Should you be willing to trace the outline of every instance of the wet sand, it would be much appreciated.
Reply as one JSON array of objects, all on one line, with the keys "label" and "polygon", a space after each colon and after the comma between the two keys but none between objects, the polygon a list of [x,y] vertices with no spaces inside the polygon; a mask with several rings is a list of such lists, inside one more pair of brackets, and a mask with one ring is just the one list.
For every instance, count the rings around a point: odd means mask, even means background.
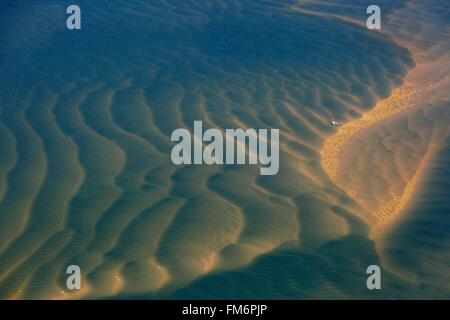
[{"label": "wet sand", "polygon": [[[83,33],[72,33],[53,27],[52,20],[42,18],[43,12],[56,12],[53,22],[64,23],[64,11],[59,5],[17,4],[2,11],[11,13],[4,21],[12,36],[2,40],[0,108],[1,153],[0,163],[0,297],[9,299],[127,298],[422,298],[437,292],[433,286],[417,290],[417,280],[401,277],[388,269],[383,293],[369,292],[365,286],[365,266],[386,261],[394,268],[398,257],[386,246],[381,252],[373,233],[379,225],[397,222],[399,202],[409,204],[422,183],[420,167],[429,168],[427,155],[445,134],[447,119],[430,98],[446,103],[447,80],[433,82],[433,87],[419,86],[444,70],[442,63],[428,76],[427,54],[419,61],[413,48],[407,48],[393,35],[370,31],[336,15],[312,14],[314,3],[302,12],[302,4],[273,2],[178,1],[174,3],[160,0],[148,3],[142,1],[88,4]],[[258,168],[250,166],[174,166],[170,160],[170,133],[177,128],[191,128],[194,120],[202,120],[205,128],[280,128],[280,170],[278,176],[260,176]],[[65,289],[65,267],[72,263],[82,267],[84,290],[73,294]],[[39,19],[17,30],[15,23],[32,12]],[[389,9],[392,27],[401,28],[396,5]],[[32,32],[40,20],[47,33]],[[429,55],[440,60],[439,51],[430,50]],[[343,124],[337,129],[329,124],[331,119]],[[28,57],[18,55],[26,46]],[[446,296],[449,291],[439,290],[438,296]],[[393,150],[378,149],[383,143]],[[440,280],[449,273],[439,272]],[[426,100],[428,108],[417,102]]]}]

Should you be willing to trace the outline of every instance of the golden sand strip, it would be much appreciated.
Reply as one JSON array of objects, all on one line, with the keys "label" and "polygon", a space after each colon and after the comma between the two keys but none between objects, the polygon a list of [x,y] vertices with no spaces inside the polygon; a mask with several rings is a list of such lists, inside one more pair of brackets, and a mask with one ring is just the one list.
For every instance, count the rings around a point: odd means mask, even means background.
[{"label": "golden sand strip", "polygon": [[[449,80],[442,70],[448,69],[448,62],[444,60],[449,56],[445,52],[441,52],[441,56],[437,58],[426,57],[423,51],[414,47],[414,42],[420,42],[425,35],[418,38],[412,34],[413,43],[399,39],[391,39],[399,45],[409,49],[413,54],[413,59],[417,64],[407,75],[402,86],[394,89],[389,97],[378,102],[374,108],[364,114],[361,118],[346,124],[339,128],[336,133],[327,138],[320,152],[322,166],[333,182],[344,189],[347,193],[373,216],[371,226],[372,232],[376,232],[380,227],[393,222],[405,208],[409,202],[415,190],[427,164],[432,156],[434,148],[428,146],[425,154],[418,164],[414,172],[407,177],[403,177],[405,185],[401,193],[390,196],[388,200],[380,201],[375,210],[364,206],[364,194],[359,190],[354,189],[349,186],[345,186],[340,183],[339,174],[343,164],[342,161],[347,149],[357,136],[369,129],[395,116],[417,107],[422,103],[433,97],[435,93],[444,90],[448,86]],[[362,22],[343,16],[326,13],[320,13],[299,7],[292,7],[295,11],[306,14],[323,16],[359,26],[365,26]],[[405,25],[403,20],[406,15],[394,12],[390,17],[391,23]],[[296,4],[301,5],[307,3],[317,3],[316,1],[300,0]],[[384,29],[379,31],[391,37]],[[414,7],[417,3],[409,3],[408,6]],[[404,9],[409,13],[409,7]]]},{"label": "golden sand strip", "polygon": [[[347,145],[351,143],[358,133],[372,127],[381,122],[398,114],[416,106],[416,102],[421,94],[419,89],[411,87],[406,84],[394,90],[389,98],[378,102],[372,110],[366,113],[359,119],[344,125],[334,134],[326,140],[323,147],[320,152],[321,156],[322,165],[329,177],[339,186],[338,175],[341,165],[341,157]],[[380,226],[388,223],[397,216],[400,211],[405,207],[412,195],[420,175],[430,154],[429,150],[426,156],[421,161],[415,174],[407,181],[402,195],[392,197],[387,201],[380,203],[376,211],[372,213],[376,221],[373,230],[376,230]],[[360,199],[361,195],[355,190],[348,188],[344,188],[351,197],[364,207],[364,201]]]},{"label": "golden sand strip", "polygon": [[[360,119],[347,123],[325,141],[324,145],[320,152],[322,165],[332,181],[341,187],[364,208],[364,195],[360,191],[340,184],[338,177],[342,164],[342,159],[346,150],[354,140],[358,136],[365,131],[395,116],[417,107],[432,98],[436,91],[445,86],[448,81],[447,77],[435,79],[429,77],[430,68],[439,70],[442,61],[426,62],[419,58],[417,53],[412,56],[416,62],[421,61],[407,75],[404,83],[401,87],[394,89],[390,97],[377,103],[373,109],[363,115]],[[381,227],[393,222],[405,208],[409,202],[415,190],[427,164],[431,158],[435,148],[429,145],[423,157],[418,164],[414,172],[408,177],[403,177],[405,186],[401,193],[391,196],[389,200],[379,202],[375,210],[367,208],[375,220],[371,228],[372,232],[377,232]],[[428,81],[429,85],[421,85]]]},{"label": "golden sand strip", "polygon": [[336,133],[330,136],[325,142],[323,147],[320,152],[321,156],[322,164],[331,179],[336,180],[340,164],[340,160],[342,149],[362,130],[373,126],[380,122],[415,106],[415,102],[420,94],[419,89],[411,88],[406,84],[393,90],[392,95],[386,99],[378,102],[374,108],[365,114],[359,119],[346,124],[338,129]]}]

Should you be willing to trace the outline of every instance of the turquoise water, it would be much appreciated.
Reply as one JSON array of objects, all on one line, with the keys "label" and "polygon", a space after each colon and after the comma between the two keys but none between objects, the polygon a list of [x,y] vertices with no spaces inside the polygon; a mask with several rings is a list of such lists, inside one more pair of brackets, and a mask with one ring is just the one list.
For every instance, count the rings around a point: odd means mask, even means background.
[{"label": "turquoise water", "polygon": [[[448,280],[448,269],[430,270],[414,281],[390,271],[383,272],[383,291],[369,291],[366,287],[366,266],[383,263],[369,235],[369,226],[359,217],[365,210],[329,179],[320,164],[319,150],[327,136],[334,132],[330,118],[343,123],[360,117],[380,99],[388,96],[414,65],[410,52],[384,35],[338,20],[291,11],[292,1],[100,1],[77,1],[82,11],[82,30],[69,32],[65,27],[65,4],[58,1],[17,1],[12,4],[0,4],[2,35],[0,42],[0,151],[0,298],[53,298],[65,290],[66,265],[80,265],[84,282],[90,285],[86,298],[328,298],[449,298],[448,288],[439,287],[439,281]],[[280,128],[280,172],[277,176],[261,177],[257,168],[246,166],[174,166],[170,160],[170,132],[181,127],[191,129],[194,120],[202,120],[206,128]],[[388,252],[390,261],[416,275],[426,255],[407,239],[414,229],[401,225]],[[444,237],[447,244],[448,228],[444,221],[432,236],[420,229],[422,240]],[[426,204],[417,207],[417,225],[430,207]],[[436,212],[431,223],[449,220]],[[386,5],[386,13],[403,5]],[[442,212],[448,212],[448,201],[444,201]],[[444,185],[431,188],[442,193]],[[437,243],[436,253],[446,249]]]}]

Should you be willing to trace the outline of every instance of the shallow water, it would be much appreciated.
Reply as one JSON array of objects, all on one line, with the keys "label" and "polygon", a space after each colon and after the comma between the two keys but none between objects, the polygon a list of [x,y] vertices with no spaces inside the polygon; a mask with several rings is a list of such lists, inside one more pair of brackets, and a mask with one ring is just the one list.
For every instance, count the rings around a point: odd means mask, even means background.
[{"label": "shallow water", "polygon": [[[380,253],[370,235],[371,214],[340,185],[334,183],[321,165],[320,150],[327,138],[337,130],[329,124],[330,118],[341,123],[352,122],[402,84],[407,72],[416,65],[411,52],[388,36],[345,21],[294,11],[294,1],[102,1],[77,1],[82,10],[82,31],[68,31],[65,27],[65,6],[55,1],[17,1],[12,4],[0,4],[3,28],[0,44],[0,134],[0,298],[10,298],[408,298],[449,297],[449,288],[438,285],[449,277],[445,260],[423,271],[418,264],[428,256],[412,247],[407,238],[413,230],[401,225],[386,238],[386,250]],[[226,128],[280,128],[280,173],[275,176],[261,176],[255,166],[174,166],[170,160],[170,132],[181,127],[191,129],[194,120],[202,120],[205,127]],[[65,290],[65,267],[72,263],[82,267],[84,290],[74,295]],[[366,266],[387,263],[381,292],[366,290]],[[449,235],[445,216],[433,215],[437,225],[439,237]],[[408,274],[423,274],[419,278],[399,276],[398,271],[409,258],[415,262],[408,264]],[[410,216],[420,219],[431,209],[425,204]],[[441,197],[439,185],[423,198]]]}]

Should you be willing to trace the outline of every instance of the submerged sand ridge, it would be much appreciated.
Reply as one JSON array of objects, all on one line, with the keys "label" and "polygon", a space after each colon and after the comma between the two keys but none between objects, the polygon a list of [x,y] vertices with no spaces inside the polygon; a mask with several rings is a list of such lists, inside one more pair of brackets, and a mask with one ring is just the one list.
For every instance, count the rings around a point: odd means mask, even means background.
[{"label": "submerged sand ridge", "polygon": [[[416,65],[407,75],[402,86],[394,90],[388,98],[378,102],[372,110],[366,113],[359,119],[349,123],[339,129],[337,133],[327,139],[321,152],[324,167],[332,179],[340,185],[370,213],[366,220],[371,221],[374,232],[385,224],[393,223],[410,200],[422,172],[441,142],[445,140],[449,132],[448,127],[449,114],[448,107],[450,82],[449,41],[446,35],[449,28],[448,24],[438,31],[440,27],[430,28],[427,23],[432,21],[436,24],[439,19],[439,0],[435,3],[437,7],[427,11],[425,6],[413,1],[408,1],[407,6],[390,14],[384,32],[392,35],[394,39],[412,51]],[[412,18],[416,12],[425,12],[421,19]],[[417,27],[425,29],[421,32],[415,33]]]},{"label": "submerged sand ridge", "polygon": [[412,52],[415,66],[406,76],[403,85],[393,91],[389,97],[378,102],[372,110],[364,114],[360,119],[347,123],[326,141],[321,151],[322,163],[329,176],[369,213],[363,218],[370,224],[371,237],[375,239],[384,265],[403,278],[426,287],[433,287],[436,297],[448,297],[448,280],[444,280],[450,272],[447,253],[450,241],[447,229],[448,197],[445,190],[449,188],[445,183],[448,160],[444,155],[448,154],[450,127],[450,47],[448,15],[448,4],[443,1],[431,1],[426,3],[417,1],[407,1],[406,5],[390,14],[383,31]]}]

